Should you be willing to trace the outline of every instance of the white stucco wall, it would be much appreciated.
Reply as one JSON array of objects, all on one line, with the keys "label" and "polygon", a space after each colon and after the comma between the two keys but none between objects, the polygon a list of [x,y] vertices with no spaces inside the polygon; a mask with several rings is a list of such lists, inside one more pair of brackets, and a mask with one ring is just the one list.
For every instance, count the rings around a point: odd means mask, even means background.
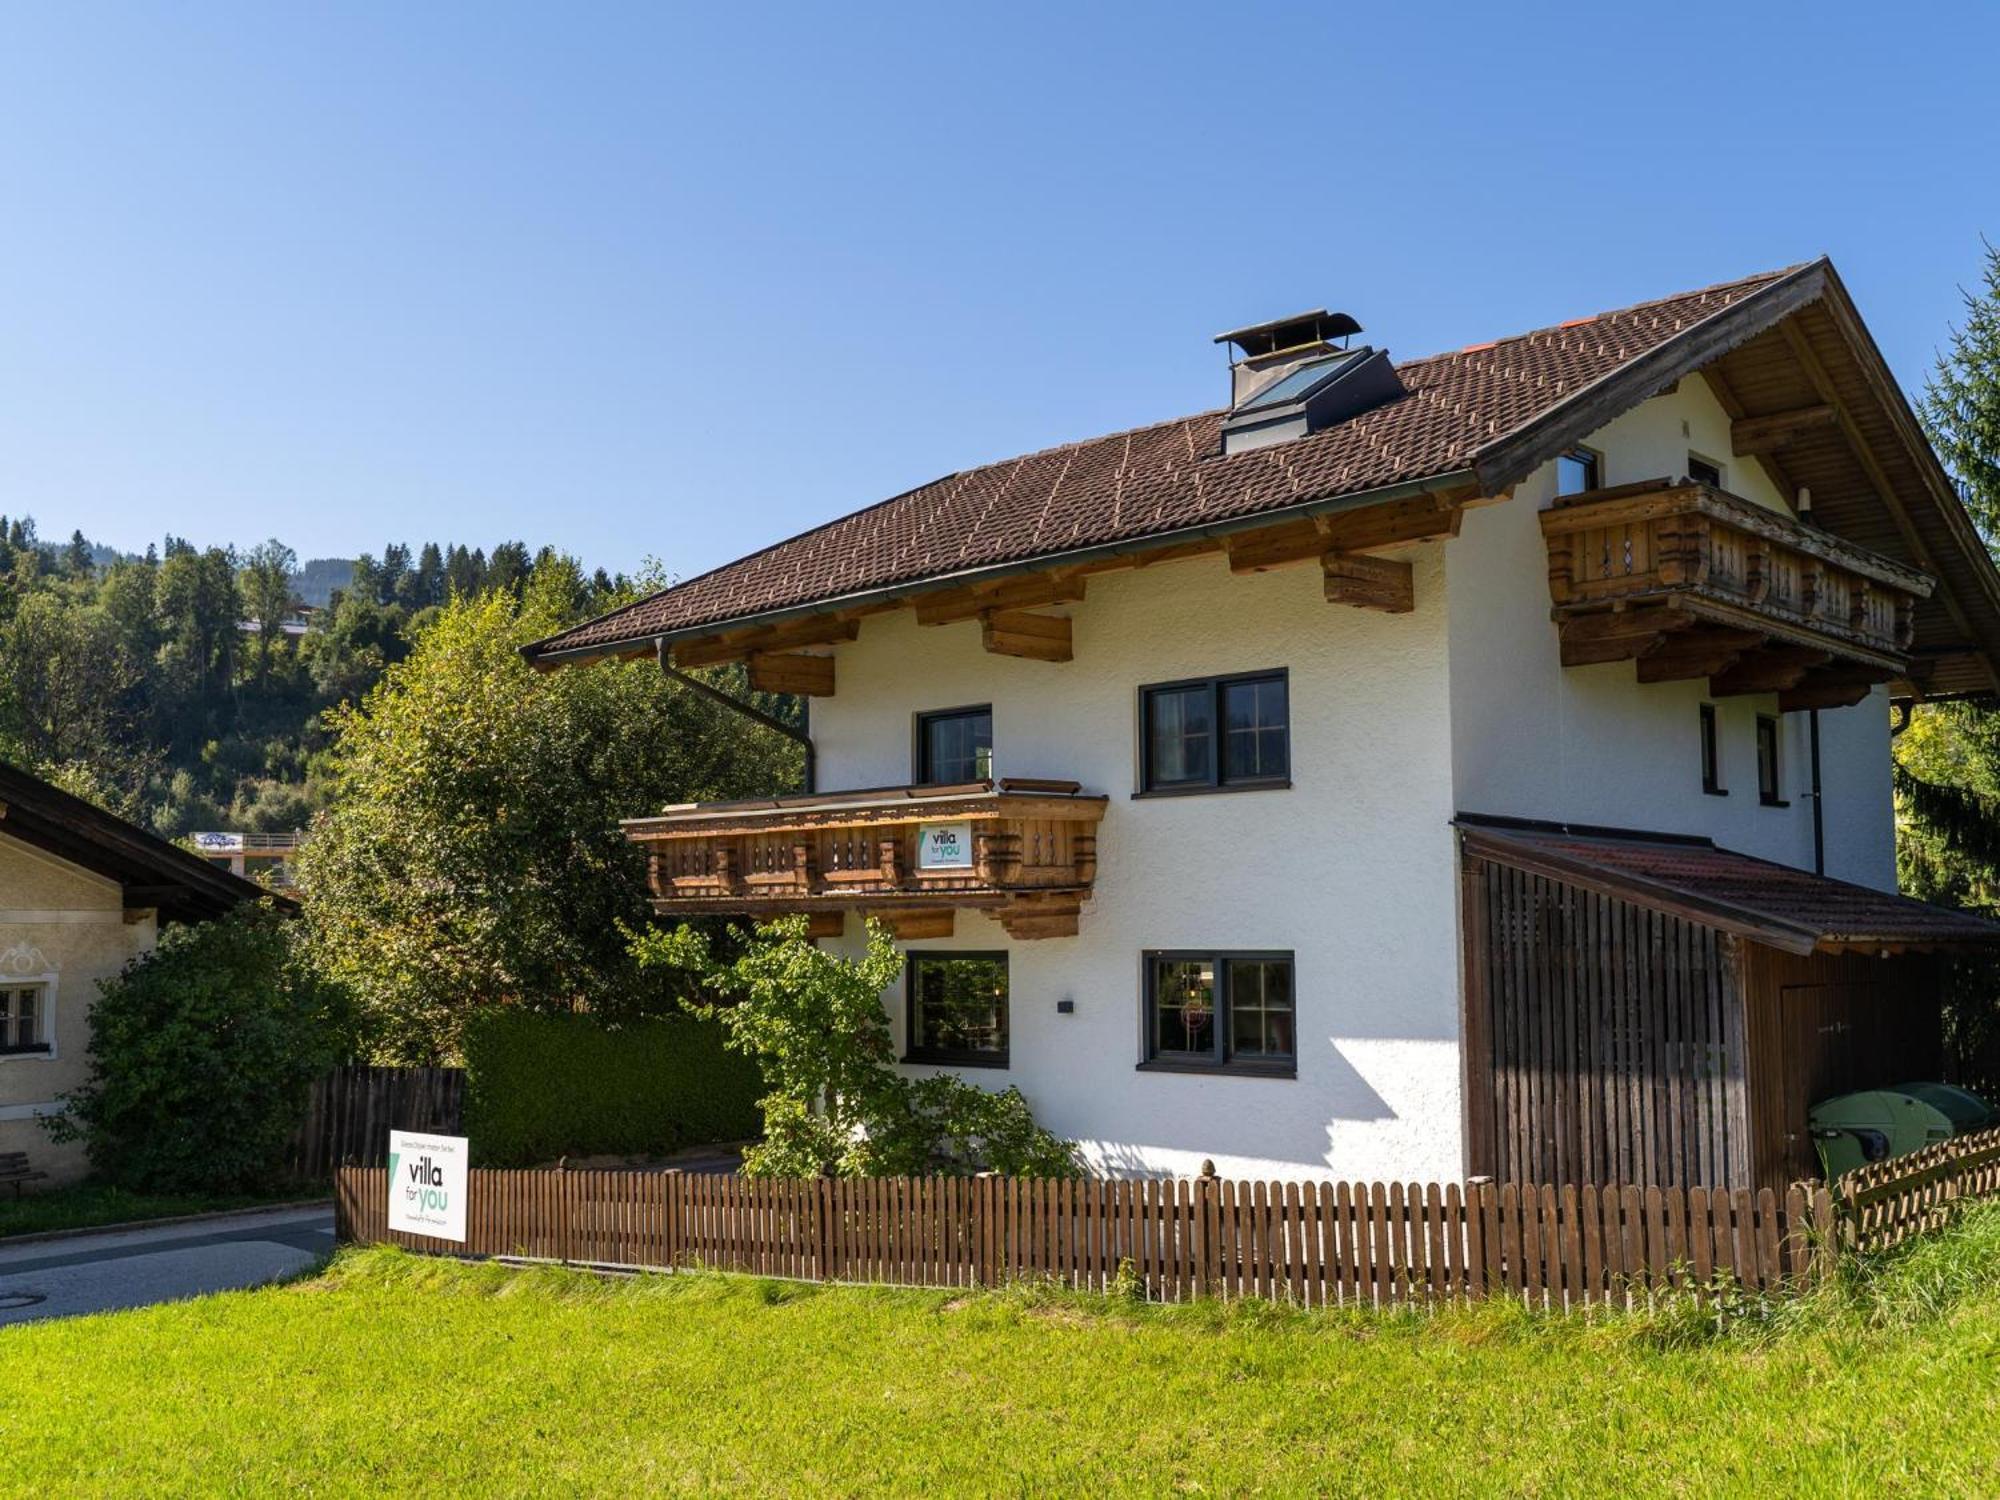
[{"label": "white stucco wall", "polygon": [[[838,694],[812,704],[823,790],[909,781],[914,713],[991,702],[997,774],[1070,778],[1112,799],[1099,833],[1099,875],[1076,938],[1013,942],[983,913],[959,912],[954,938],[908,945],[920,949],[1005,949],[1010,953],[1011,1067],[965,1070],[964,1076],[989,1087],[1019,1086],[1048,1126],[1079,1141],[1094,1168],[1117,1173],[1192,1173],[1209,1157],[1225,1175],[1452,1178],[1461,1171],[1450,743],[1441,558],[1437,548],[1416,549],[1417,611],[1396,617],[1326,604],[1315,566],[1235,578],[1218,556],[1095,577],[1073,614],[1075,660],[1055,665],[986,654],[975,623],[923,628],[906,611],[865,619],[857,642],[838,648]],[[1296,1080],[1140,1072],[1143,950],[1206,946],[1295,952],[1300,1057]],[[1135,800],[1137,692],[1144,683],[1280,667],[1289,669],[1293,785],[1288,789]],[[904,1011],[900,988],[887,998],[900,1044]],[[858,947],[858,921],[842,942]]]},{"label": "white stucco wall", "polygon": [[[1716,699],[1724,796],[1707,795],[1701,787],[1698,706],[1707,699],[1706,681],[1640,685],[1631,662],[1562,669],[1546,584],[1546,550],[1536,514],[1554,498],[1553,464],[1522,482],[1511,501],[1474,510],[1447,551],[1454,775],[1457,805],[1465,812],[1559,820],[1707,836],[1727,847],[1805,868],[1814,862],[1807,714],[1791,713],[1781,720],[1783,808],[1759,805],[1754,720],[1778,712],[1775,693]],[[1887,890],[1895,887],[1886,694],[1880,690],[1862,705],[1820,713],[1827,873]],[[1616,419],[1588,440],[1603,456],[1602,483],[1610,485],[1684,473],[1689,450],[1725,461],[1724,486],[1778,510],[1787,506],[1752,460],[1729,461],[1729,420],[1698,376]]]}]

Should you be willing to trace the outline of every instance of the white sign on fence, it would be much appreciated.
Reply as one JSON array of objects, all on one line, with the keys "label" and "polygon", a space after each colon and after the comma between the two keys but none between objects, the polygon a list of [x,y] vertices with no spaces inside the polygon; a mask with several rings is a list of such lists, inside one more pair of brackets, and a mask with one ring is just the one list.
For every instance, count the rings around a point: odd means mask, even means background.
[{"label": "white sign on fence", "polygon": [[973,863],[971,823],[966,821],[920,825],[918,832],[918,855],[917,864],[919,869],[970,869]]},{"label": "white sign on fence", "polygon": [[388,1229],[464,1243],[466,1239],[466,1203],[468,1184],[468,1147],[467,1138],[391,1131],[389,1139],[388,1172]]},{"label": "white sign on fence", "polygon": [[192,835],[196,848],[203,853],[242,853],[245,846],[244,835],[234,832],[197,832]]}]

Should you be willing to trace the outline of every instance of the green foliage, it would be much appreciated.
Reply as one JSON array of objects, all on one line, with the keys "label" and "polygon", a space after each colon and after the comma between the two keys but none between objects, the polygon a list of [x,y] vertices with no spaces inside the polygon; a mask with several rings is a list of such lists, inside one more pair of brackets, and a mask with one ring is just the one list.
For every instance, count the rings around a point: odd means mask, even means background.
[{"label": "green foliage", "polygon": [[463,1016],[487,1005],[592,1013],[612,1021],[675,1010],[681,985],[672,974],[642,972],[621,933],[648,922],[643,854],[621,833],[619,820],[671,802],[766,793],[797,781],[797,748],[669,679],[650,663],[607,663],[543,674],[525,664],[519,647],[573,620],[578,581],[574,567],[552,558],[536,569],[521,598],[497,590],[442,606],[406,661],[393,665],[366,699],[331,716],[337,739],[325,767],[332,801],[300,852],[298,876],[316,952],[330,973],[350,985],[375,1020],[384,1058],[427,1063],[455,1055]]},{"label": "green foliage", "polygon": [[57,1140],[84,1140],[95,1172],[107,1182],[143,1193],[269,1191],[314,1080],[350,1051],[349,1012],[339,991],[318,979],[294,949],[295,927],[259,904],[212,923],[167,928],[154,950],[105,983],[91,1014],[90,1074],[85,1085],[66,1096],[70,1112],[44,1121]]},{"label": "green foliage", "polygon": [[1079,1175],[1073,1147],[1037,1125],[1017,1088],[991,1093],[950,1074],[910,1080],[898,1074],[883,994],[901,974],[902,960],[885,928],[871,920],[865,954],[851,961],[808,940],[804,918],[792,918],[761,926],[733,958],[718,958],[707,934],[691,926],[643,933],[632,946],[642,967],[690,973],[713,998],[695,1013],[719,1021],[732,1048],[758,1059],[771,1090],[762,1101],[765,1137],[745,1155],[746,1173],[774,1177],[915,1175],[993,1170],[1013,1175],[1055,1177]]},{"label": "green foliage", "polygon": [[754,1062],[726,1048],[719,1026],[691,1018],[641,1019],[610,1027],[590,1016],[547,1015],[517,1010],[492,1010],[467,1018],[462,1037],[467,1074],[466,1127],[479,1165],[520,1166],[568,1155],[667,1153],[688,1146],[745,1139],[756,1134],[762,1081]]},{"label": "green foliage", "polygon": [[1965,323],[1951,332],[1950,351],[1939,358],[1918,410],[1935,448],[1960,483],[1962,496],[1981,530],[1990,539],[2000,534],[2000,250],[1986,245],[1981,289],[1964,294]]}]

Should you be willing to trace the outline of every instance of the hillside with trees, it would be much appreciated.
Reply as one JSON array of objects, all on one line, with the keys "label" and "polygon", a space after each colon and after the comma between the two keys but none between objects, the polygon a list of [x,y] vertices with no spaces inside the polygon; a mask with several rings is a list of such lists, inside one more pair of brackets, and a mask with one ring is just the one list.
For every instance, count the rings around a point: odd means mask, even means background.
[{"label": "hillside with trees", "polygon": [[[205,828],[274,833],[303,827],[328,798],[324,763],[333,738],[328,711],[360,701],[449,601],[499,593],[521,600],[539,567],[560,565],[566,606],[577,618],[627,598],[633,585],[600,571],[587,578],[568,560],[513,540],[487,550],[452,544],[393,545],[354,560],[318,559],[302,570],[292,549],[274,538],[242,551],[170,535],[141,555],[116,552],[75,532],[63,543],[42,539],[31,517],[0,518],[0,755],[172,838]],[[309,592],[326,602],[302,613]]]}]

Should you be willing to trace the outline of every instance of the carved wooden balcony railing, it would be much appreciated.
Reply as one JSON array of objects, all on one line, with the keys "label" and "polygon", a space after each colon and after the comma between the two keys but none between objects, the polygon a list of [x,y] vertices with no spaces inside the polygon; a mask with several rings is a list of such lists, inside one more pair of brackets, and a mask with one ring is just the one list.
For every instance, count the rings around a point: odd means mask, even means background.
[{"label": "carved wooden balcony railing", "polygon": [[1834,707],[1861,701],[1873,685],[1909,675],[1915,604],[1934,588],[1928,576],[1743,498],[1699,484],[1657,480],[1560,498],[1540,516],[1547,547],[1550,588],[1565,667],[1635,659],[1640,682],[1707,678],[1712,695],[1777,692],[1780,710]]},{"label": "carved wooden balcony railing", "polygon": [[1108,799],[1082,795],[1074,782],[1007,779],[945,786],[898,787],[727,803],[682,805],[623,824],[629,837],[647,848],[654,908],[663,915],[732,914],[764,918],[799,912],[813,914],[815,935],[838,931],[842,914],[855,911],[885,919],[900,938],[947,935],[957,908],[986,909],[1016,939],[1074,935],[1096,872],[1096,831]]}]

